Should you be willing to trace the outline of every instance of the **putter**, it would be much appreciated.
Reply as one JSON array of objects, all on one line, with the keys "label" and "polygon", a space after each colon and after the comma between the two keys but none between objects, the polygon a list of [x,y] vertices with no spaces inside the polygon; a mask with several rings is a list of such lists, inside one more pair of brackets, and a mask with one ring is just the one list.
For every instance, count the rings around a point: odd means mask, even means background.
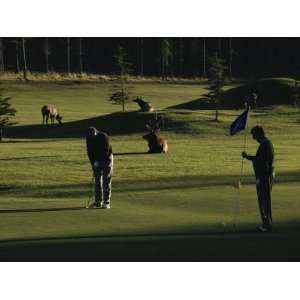
[{"label": "putter", "polygon": [[94,188],[93,190],[94,186],[94,171],[93,173],[90,187],[89,197],[87,198],[85,208],[89,208],[90,203],[91,205],[91,201],[93,194]]}]

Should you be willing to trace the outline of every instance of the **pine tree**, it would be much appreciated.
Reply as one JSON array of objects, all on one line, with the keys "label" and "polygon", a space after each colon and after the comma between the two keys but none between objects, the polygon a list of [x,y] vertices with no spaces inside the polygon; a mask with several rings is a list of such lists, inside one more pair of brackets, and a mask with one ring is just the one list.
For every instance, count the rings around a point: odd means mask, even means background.
[{"label": "pine tree", "polygon": [[139,37],[140,44],[140,48],[139,46],[140,50],[140,76],[143,76],[144,74],[144,38],[142,37],[140,39]]},{"label": "pine tree", "polygon": [[219,111],[218,111],[220,103],[220,97],[222,93],[222,89],[224,85],[225,81],[225,77],[224,74],[226,69],[225,64],[225,60],[219,57],[216,52],[215,56],[210,58],[210,67],[208,71],[209,87],[209,97],[211,102],[215,105],[216,109],[215,117],[215,121],[219,121]]},{"label": "pine tree", "polygon": [[233,49],[232,42],[233,38],[231,37],[229,37],[229,61],[228,65],[229,73],[229,78],[232,79],[232,69],[233,53]]},{"label": "pine tree", "polygon": [[206,77],[206,38],[203,38],[203,54],[202,52],[203,56],[203,69],[202,76],[205,77]]},{"label": "pine tree", "polygon": [[44,43],[44,47],[45,63],[45,69],[46,73],[49,73],[49,55],[51,54],[49,42],[49,38],[47,37],[45,37]]},{"label": "pine tree", "polygon": [[173,57],[173,49],[172,44],[169,38],[163,38],[161,42],[161,75],[164,79],[169,73],[171,64]]},{"label": "pine tree", "polygon": [[125,103],[129,101],[130,101],[130,91],[132,87],[128,86],[128,77],[131,71],[131,64],[127,61],[126,60],[126,54],[123,49],[123,48],[119,46],[118,51],[115,57],[116,61],[116,65],[118,69],[117,82],[114,86],[114,91],[109,100],[116,104],[121,104],[122,106],[122,111],[125,112]]},{"label": "pine tree", "polygon": [[78,38],[78,51],[79,67],[79,73],[82,74],[83,72],[83,58],[82,60],[83,55],[82,48],[82,44],[83,38]]},{"label": "pine tree", "polygon": [[66,38],[67,54],[67,72],[70,76],[71,68],[71,64],[70,59],[71,53],[70,42],[70,38],[68,37]]},{"label": "pine tree", "polygon": [[18,38],[16,39],[11,41],[11,44],[12,42],[15,46],[15,50],[16,64],[16,73],[19,73],[20,71],[19,53],[20,40]]},{"label": "pine tree", "polygon": [[8,97],[3,98],[1,89],[0,92],[0,142],[2,141],[3,135],[3,128],[7,126],[15,124],[15,122],[10,122],[10,118],[15,115],[16,111],[16,110],[11,107],[10,98]]},{"label": "pine tree", "polygon": [[0,72],[4,72],[5,71],[4,64],[4,49],[3,38],[0,37]]},{"label": "pine tree", "polygon": [[183,66],[184,62],[183,55],[184,46],[183,42],[183,38],[181,38],[183,37],[179,38],[179,76],[182,77],[183,75]]},{"label": "pine tree", "polygon": [[24,37],[21,38],[22,50],[23,66],[23,77],[25,81],[28,81],[27,74],[28,70],[27,72],[27,64],[26,47],[26,41]]}]

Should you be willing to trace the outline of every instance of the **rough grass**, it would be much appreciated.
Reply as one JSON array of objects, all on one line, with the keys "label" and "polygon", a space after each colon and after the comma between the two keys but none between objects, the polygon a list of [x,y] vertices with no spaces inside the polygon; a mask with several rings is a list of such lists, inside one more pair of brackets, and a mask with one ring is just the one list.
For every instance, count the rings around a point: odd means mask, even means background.
[{"label": "rough grass", "polygon": [[[221,112],[219,123],[213,122],[214,112],[209,111],[165,109],[171,106],[199,97],[205,91],[202,87],[183,85],[140,84],[135,87],[143,97],[151,101],[165,120],[161,134],[168,139],[170,152],[165,155],[148,155],[146,143],[141,139],[143,120],[149,115],[135,113],[136,106],[129,105],[129,113],[117,114],[120,107],[111,104],[105,99],[111,85],[5,84],[5,94],[12,96],[12,102],[18,110],[17,119],[20,123],[6,133],[11,135],[1,144],[0,161],[0,199],[1,257],[40,257],[44,259],[59,258],[89,259],[89,253],[93,258],[134,259],[242,259],[294,259],[300,254],[298,241],[300,213],[298,201],[300,173],[298,166],[300,141],[299,114],[297,109],[285,105],[251,111],[250,126],[262,124],[275,145],[277,175],[273,193],[274,232],[263,238],[252,230],[259,221],[252,167],[246,162],[244,168],[243,186],[239,193],[233,186],[239,178],[241,164],[240,155],[243,143],[243,133],[231,138],[228,133],[229,125],[240,112],[227,110]],[[91,171],[86,156],[85,142],[82,135],[86,124],[101,124],[114,129],[111,135],[115,158],[115,172],[113,180],[112,210],[87,210],[82,208],[90,194]],[[64,127],[43,128],[40,124],[40,105],[54,98],[66,114]],[[247,148],[250,153],[255,152],[257,144],[248,137]],[[237,228],[233,229],[233,216],[238,209]]]}]

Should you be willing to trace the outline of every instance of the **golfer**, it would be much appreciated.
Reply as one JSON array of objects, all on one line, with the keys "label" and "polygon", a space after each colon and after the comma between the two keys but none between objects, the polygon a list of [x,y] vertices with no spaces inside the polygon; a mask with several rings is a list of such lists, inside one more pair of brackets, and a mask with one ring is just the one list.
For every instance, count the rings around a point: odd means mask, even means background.
[{"label": "golfer", "polygon": [[259,208],[262,221],[262,225],[257,226],[257,230],[263,232],[271,231],[272,229],[271,195],[272,185],[274,174],[274,169],[273,165],[274,157],[274,151],[272,143],[265,135],[263,128],[259,126],[252,127],[251,133],[254,139],[260,144],[257,151],[255,156],[248,155],[246,152],[242,152],[242,157],[252,161],[254,169],[256,180],[256,185]]},{"label": "golfer", "polygon": [[113,157],[112,148],[110,144],[108,135],[106,133],[99,131],[94,127],[89,127],[87,130],[86,140],[87,148],[87,153],[91,164],[93,169],[95,180],[95,202],[91,203],[87,208],[101,208],[108,209],[110,208],[111,194],[111,186],[113,170]]}]

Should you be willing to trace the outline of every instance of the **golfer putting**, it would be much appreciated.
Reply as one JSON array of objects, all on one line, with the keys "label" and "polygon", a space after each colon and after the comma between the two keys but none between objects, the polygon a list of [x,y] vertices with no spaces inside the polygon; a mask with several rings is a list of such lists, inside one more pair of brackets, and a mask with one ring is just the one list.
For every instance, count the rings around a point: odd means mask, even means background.
[{"label": "golfer putting", "polygon": [[110,144],[108,135],[106,133],[99,131],[94,127],[89,127],[87,130],[86,139],[87,151],[88,157],[92,167],[93,171],[93,176],[92,185],[94,185],[94,200],[85,207],[89,208],[100,208],[109,209],[111,202],[111,188],[113,169],[113,154],[111,144]]}]

